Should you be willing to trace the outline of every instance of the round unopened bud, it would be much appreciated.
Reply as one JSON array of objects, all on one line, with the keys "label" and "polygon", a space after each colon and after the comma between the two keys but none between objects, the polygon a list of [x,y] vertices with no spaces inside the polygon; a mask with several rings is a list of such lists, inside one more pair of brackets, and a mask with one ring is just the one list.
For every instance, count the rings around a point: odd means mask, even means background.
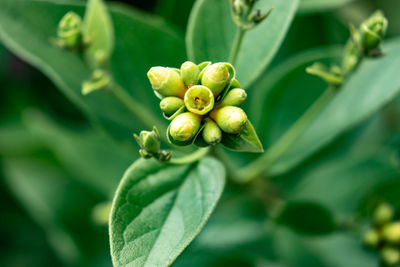
[{"label": "round unopened bud", "polygon": [[58,28],[57,34],[60,39],[64,42],[65,46],[69,48],[74,49],[80,46],[81,45],[82,37],[82,21],[80,17],[80,16],[73,12],[68,12],[68,13],[64,15],[64,16],[59,23]]},{"label": "round unopened bud", "polygon": [[237,134],[241,132],[245,128],[247,120],[247,116],[245,112],[240,108],[232,106],[226,106],[211,112],[210,116],[218,125],[224,132],[231,134]]},{"label": "round unopened bud", "polygon": [[186,86],[196,85],[197,84],[200,72],[199,67],[195,64],[193,62],[187,61],[181,65],[181,76]]},{"label": "round unopened bud", "polygon": [[393,247],[387,246],[381,249],[383,250],[380,251],[380,255],[385,264],[386,264],[389,266],[393,266],[399,263],[400,261],[400,254],[399,250]]},{"label": "round unopened bud", "polygon": [[200,85],[196,85],[188,89],[184,97],[184,102],[187,109],[191,112],[199,115],[203,115],[207,113],[213,109],[214,105],[214,96],[210,89],[204,86]]},{"label": "round unopened bud", "polygon": [[222,101],[218,106],[236,106],[238,107],[242,105],[245,101],[247,97],[246,91],[240,88],[235,88],[230,90]]},{"label": "round unopened bud", "polygon": [[374,212],[373,216],[373,220],[374,224],[379,226],[382,225],[389,223],[393,218],[394,214],[394,210],[392,206],[386,203],[383,203],[379,205]]},{"label": "round unopened bud", "polygon": [[169,132],[172,138],[177,141],[182,141],[182,142],[190,140],[196,135],[200,128],[200,126],[202,118],[201,116],[190,112],[186,112],[179,115],[174,119],[171,121]]},{"label": "round unopened bud", "polygon": [[150,153],[155,153],[159,151],[160,149],[160,139],[158,133],[154,130],[152,131],[141,131],[140,134],[140,138],[143,150],[144,149]]},{"label": "round unopened bud", "polygon": [[171,116],[183,106],[184,106],[184,102],[181,98],[175,97],[166,97],[161,100],[160,105],[161,110],[165,113],[166,116]]},{"label": "round unopened bud", "polygon": [[230,76],[229,70],[225,63],[215,63],[206,68],[204,72],[201,80],[201,84],[207,87],[213,92],[214,96],[218,96],[224,89],[224,88],[228,85]]},{"label": "round unopened bud", "polygon": [[382,237],[388,242],[394,244],[400,244],[400,222],[393,222],[395,223],[391,223],[384,226],[382,230]]},{"label": "round unopened bud", "polygon": [[163,96],[177,96],[183,98],[184,94],[185,94],[186,88],[183,81],[178,72],[171,68],[159,67],[153,67],[148,71],[147,75],[151,84],[153,89]]},{"label": "round unopened bud", "polygon": [[202,135],[205,142],[211,145],[215,145],[221,142],[222,138],[222,134],[221,130],[215,122],[210,119],[206,119],[206,122],[203,131]]},{"label": "round unopened bud", "polygon": [[380,236],[378,232],[374,229],[371,229],[366,232],[363,237],[363,241],[367,246],[372,247],[374,248],[378,246],[380,241]]},{"label": "round unopened bud", "polygon": [[361,25],[360,30],[361,41],[364,49],[369,50],[377,48],[380,44],[383,38],[386,33],[388,24],[387,19],[383,15],[381,11],[376,12],[367,20]]}]

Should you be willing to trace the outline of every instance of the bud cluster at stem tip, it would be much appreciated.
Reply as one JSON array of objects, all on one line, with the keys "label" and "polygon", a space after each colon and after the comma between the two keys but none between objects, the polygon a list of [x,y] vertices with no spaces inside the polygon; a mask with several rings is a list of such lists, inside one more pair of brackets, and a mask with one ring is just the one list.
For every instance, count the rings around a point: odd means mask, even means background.
[{"label": "bud cluster at stem tip", "polygon": [[237,135],[241,133],[246,126],[247,122],[247,114],[239,107],[245,102],[247,95],[235,78],[235,69],[231,64],[223,62],[216,63],[206,62],[197,65],[193,62],[187,61],[182,64],[180,69],[164,67],[152,67],[147,74],[156,96],[160,98],[160,107],[164,114],[164,117],[171,121],[167,134],[168,140],[175,145],[203,144],[200,146],[215,145],[221,142],[224,135],[232,134]]},{"label": "bud cluster at stem tip", "polygon": [[394,208],[390,205],[386,203],[381,203],[375,210],[373,216],[373,227],[369,229],[364,233],[363,238],[364,244],[371,248],[378,250],[382,261],[388,266],[392,266],[396,265],[400,263],[400,221],[395,221],[395,215]]}]

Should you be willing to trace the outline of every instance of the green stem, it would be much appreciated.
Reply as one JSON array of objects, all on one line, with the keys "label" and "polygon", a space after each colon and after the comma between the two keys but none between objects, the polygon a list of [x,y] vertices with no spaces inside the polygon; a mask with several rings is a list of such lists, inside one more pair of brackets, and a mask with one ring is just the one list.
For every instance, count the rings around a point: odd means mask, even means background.
[{"label": "green stem", "polygon": [[238,176],[241,178],[241,182],[247,182],[266,171],[270,168],[271,164],[275,162],[282,154],[288,150],[297,139],[306,129],[314,120],[317,116],[330,101],[334,97],[335,93],[335,89],[329,87],[309,108],[292,126],[281,138],[266,151],[266,153],[239,171]]},{"label": "green stem", "polygon": [[237,30],[234,41],[231,51],[229,61],[232,65],[235,65],[240,47],[246,30],[241,27],[237,27]]},{"label": "green stem", "polygon": [[154,125],[160,126],[160,132],[165,132],[166,130],[164,123],[147,110],[147,108],[139,102],[137,101],[119,85],[114,82],[108,89],[116,98],[119,101],[135,116],[144,124],[147,128],[152,129]]},{"label": "green stem", "polygon": [[195,162],[199,160],[208,154],[209,150],[210,150],[208,146],[207,148],[203,148],[199,149],[192,153],[183,157],[179,158],[172,158],[169,162],[168,160],[168,164],[179,165],[183,164],[187,164]]}]

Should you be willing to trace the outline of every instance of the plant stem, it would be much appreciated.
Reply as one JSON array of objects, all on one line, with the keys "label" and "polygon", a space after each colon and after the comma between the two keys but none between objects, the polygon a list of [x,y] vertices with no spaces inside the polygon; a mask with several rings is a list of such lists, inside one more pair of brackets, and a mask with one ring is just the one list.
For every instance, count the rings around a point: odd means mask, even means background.
[{"label": "plant stem", "polygon": [[241,27],[237,27],[237,29],[233,45],[231,49],[231,51],[229,61],[232,65],[235,65],[240,47],[246,30]]},{"label": "plant stem", "polygon": [[180,158],[174,158],[167,162],[168,164],[179,165],[183,164],[187,164],[195,162],[199,160],[208,154],[209,150],[210,150],[208,146],[207,148],[201,148],[190,154],[182,157]]},{"label": "plant stem", "polygon": [[332,98],[335,94],[335,89],[329,87],[309,108],[291,127],[280,139],[267,150],[265,154],[260,157],[256,160],[240,170],[238,175],[243,183],[247,182],[266,171],[270,168],[271,164],[275,162],[282,154],[288,150],[297,139],[306,129],[314,120]]},{"label": "plant stem", "polygon": [[166,130],[164,123],[147,110],[147,108],[137,101],[129,94],[119,85],[114,82],[108,89],[116,98],[119,101],[135,116],[144,124],[147,128],[152,129],[154,125],[160,126],[160,132],[165,132]]}]

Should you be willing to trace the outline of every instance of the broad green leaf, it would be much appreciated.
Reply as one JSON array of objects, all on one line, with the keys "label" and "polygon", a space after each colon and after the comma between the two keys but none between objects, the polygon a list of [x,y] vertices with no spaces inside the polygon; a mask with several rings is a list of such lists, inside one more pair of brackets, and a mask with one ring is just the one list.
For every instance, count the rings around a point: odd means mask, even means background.
[{"label": "broad green leaf", "polygon": [[325,11],[332,9],[335,9],[341,7],[354,1],[355,0],[300,0],[300,2],[298,12],[301,13],[311,13]]},{"label": "broad green leaf", "polygon": [[[257,2],[256,7],[265,12],[272,7],[276,7],[268,18],[254,29],[245,34],[235,67],[237,71],[237,77],[241,84],[246,88],[251,84],[261,75],[268,65],[277,51],[284,38],[297,7],[298,0],[266,0]],[[196,62],[209,61],[228,61],[231,48],[233,43],[236,27],[232,20],[230,10],[229,1],[197,0],[193,8],[189,21],[186,42],[188,55],[189,59]]]},{"label": "broad green leaf", "polygon": [[153,160],[138,160],[127,170],[120,184],[115,196],[111,213],[110,222],[111,251],[114,266],[166,266],[172,263],[175,259],[200,231],[213,210],[222,193],[225,181],[225,172],[223,166],[213,158],[206,158],[195,164],[175,166],[160,164]]},{"label": "broad green leaf", "polygon": [[110,58],[111,54],[113,50],[114,42],[114,38],[113,27],[111,19],[106,7],[102,0],[89,0],[87,6],[84,18],[83,32],[84,40],[90,43],[89,44],[85,52],[89,63],[94,67],[96,66],[97,59],[95,58],[99,56],[99,52],[106,59]]},{"label": "broad green leaf", "polygon": [[[97,92],[87,96],[81,96],[81,83],[89,77],[90,72],[81,59],[76,55],[53,46],[49,39],[55,36],[58,22],[64,14],[71,10],[83,16],[85,5],[74,2],[64,1],[53,3],[47,1],[27,0],[5,0],[0,2],[0,39],[4,45],[19,56],[45,73],[61,90],[76,105],[94,122],[98,123],[116,138],[121,140],[132,140],[132,132],[136,132],[151,124],[161,125],[162,119],[161,112],[157,113],[160,123],[148,121],[144,123],[134,116],[108,92]],[[113,55],[111,67],[117,80],[132,97],[149,108],[143,112],[150,112],[156,108],[158,103],[147,80],[146,73],[149,68],[154,65],[177,66],[184,60],[184,43],[182,38],[171,29],[160,19],[120,6],[112,6],[110,13],[115,26],[115,51]]]},{"label": "broad green leaf", "polygon": [[271,166],[271,173],[277,174],[287,170],[299,163],[329,143],[342,133],[366,119],[381,108],[396,96],[400,90],[400,77],[397,71],[400,67],[400,40],[396,39],[389,42],[383,48],[385,52],[386,56],[382,58],[369,60],[365,60],[362,65],[339,91],[335,97],[317,117],[312,123],[283,156]]},{"label": "broad green leaf", "polygon": [[334,220],[333,216],[330,211],[321,205],[313,202],[303,202],[299,201],[285,204],[282,211],[281,210],[276,219],[278,223],[286,226],[297,232],[310,235],[321,235],[328,234],[336,230],[336,224]]},{"label": "broad green leaf", "polygon": [[189,16],[191,10],[195,0],[160,0],[157,2],[156,13],[161,15],[163,18],[167,19],[175,24],[183,30],[185,30]]},{"label": "broad green leaf", "polygon": [[224,134],[221,143],[226,147],[231,150],[239,152],[254,152],[259,153],[264,151],[261,143],[256,133],[252,124],[248,120],[245,129],[238,135],[232,135]]}]

